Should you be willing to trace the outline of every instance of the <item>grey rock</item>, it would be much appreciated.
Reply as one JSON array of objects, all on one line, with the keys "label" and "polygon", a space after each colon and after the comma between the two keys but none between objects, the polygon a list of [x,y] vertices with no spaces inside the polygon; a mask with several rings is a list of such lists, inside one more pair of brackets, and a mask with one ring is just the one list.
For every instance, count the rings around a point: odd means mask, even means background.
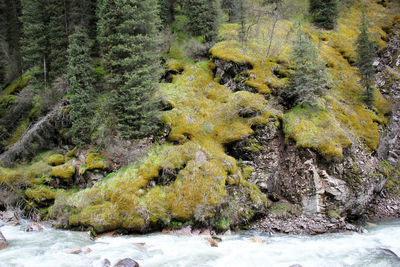
[{"label": "grey rock", "polygon": [[115,267],[139,267],[139,264],[135,261],[129,258],[124,258],[126,259],[123,259],[117,262],[114,266]]},{"label": "grey rock", "polygon": [[0,231],[0,250],[2,250],[8,247],[8,243],[6,239],[2,233]]}]

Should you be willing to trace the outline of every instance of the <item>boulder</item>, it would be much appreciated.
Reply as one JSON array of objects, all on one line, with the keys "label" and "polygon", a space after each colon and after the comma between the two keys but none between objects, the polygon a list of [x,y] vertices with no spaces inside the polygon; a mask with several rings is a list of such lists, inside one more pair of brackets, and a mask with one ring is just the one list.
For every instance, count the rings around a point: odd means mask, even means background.
[{"label": "boulder", "polygon": [[135,261],[129,258],[124,258],[126,259],[123,259],[117,262],[114,266],[115,267],[139,267],[139,264]]},{"label": "boulder", "polygon": [[0,231],[0,250],[2,250],[8,247],[8,243],[6,239],[2,233]]},{"label": "boulder", "polygon": [[104,259],[102,263],[102,266],[105,267],[110,267],[111,266],[111,262],[107,259]]},{"label": "boulder", "polygon": [[27,232],[38,232],[43,231],[43,227],[37,223],[33,222],[31,222],[31,223],[23,228],[24,231]]},{"label": "boulder", "polygon": [[212,247],[218,247],[218,245],[217,241],[216,241],[213,239],[208,237],[203,239],[208,242],[211,246]]}]

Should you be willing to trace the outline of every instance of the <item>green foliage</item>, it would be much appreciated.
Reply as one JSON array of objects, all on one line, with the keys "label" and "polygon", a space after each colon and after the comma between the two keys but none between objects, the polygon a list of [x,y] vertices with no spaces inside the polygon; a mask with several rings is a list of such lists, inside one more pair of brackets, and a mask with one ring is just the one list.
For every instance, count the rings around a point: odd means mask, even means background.
[{"label": "green foliage", "polygon": [[176,0],[158,0],[159,5],[160,9],[160,17],[163,24],[171,24],[174,20],[175,11],[174,10],[174,2],[175,4]]},{"label": "green foliage", "polygon": [[49,50],[48,39],[48,35],[45,22],[47,21],[46,5],[47,1],[41,0],[21,0],[22,8],[22,13],[21,20],[23,24],[23,36],[21,41],[23,58],[25,69],[36,67],[32,69],[32,75],[34,79],[34,83],[42,82],[46,80],[47,70],[46,62],[48,57]]},{"label": "green foliage", "polygon": [[93,85],[94,81],[92,68],[90,64],[90,59],[87,34],[79,27],[77,27],[74,34],[70,35],[70,42],[68,50],[68,69],[67,76],[70,83],[69,94],[71,94],[71,106],[70,115],[72,123],[72,134],[75,140],[74,141],[79,145],[84,145],[90,141],[92,130],[92,126],[91,122],[93,115],[92,101],[94,93]]},{"label": "green foliage", "polygon": [[297,33],[297,37],[294,43],[292,55],[292,60],[296,68],[295,72],[291,78],[290,90],[289,95],[295,98],[295,103],[302,105],[314,105],[318,103],[318,98],[323,95],[325,90],[328,86],[328,76],[326,72],[324,62],[320,59],[316,48],[308,34],[299,29]]},{"label": "green foliage", "polygon": [[183,12],[187,15],[189,19],[188,28],[192,35],[197,36],[204,35],[207,42],[215,39],[217,35],[218,29],[218,1],[214,0],[183,0]]},{"label": "green foliage", "polygon": [[46,5],[47,11],[49,18],[47,29],[49,38],[49,43],[50,51],[48,56],[49,66],[49,80],[53,80],[63,74],[67,63],[68,32],[68,29],[65,24],[66,18],[65,1],[53,0],[48,0]]},{"label": "green foliage", "polygon": [[338,15],[338,5],[337,0],[310,0],[310,2],[309,11],[312,16],[313,22],[318,26],[327,29],[333,29],[335,26]]},{"label": "green foliage", "polygon": [[113,92],[111,101],[117,122],[117,127],[125,138],[139,138],[147,135],[157,129],[157,104],[153,98],[159,76],[159,64],[157,30],[159,23],[157,0],[141,1],[104,0],[101,6],[101,14],[99,26],[100,37],[99,38],[104,60],[104,66],[109,75],[108,82]]},{"label": "green foliage", "polygon": [[373,65],[373,62],[375,58],[377,49],[375,44],[370,40],[370,35],[368,29],[368,24],[365,13],[363,10],[362,17],[362,22],[360,28],[360,33],[356,41],[357,63],[356,63],[361,75],[361,81],[366,90],[364,94],[364,100],[367,105],[372,106],[374,99],[374,90],[372,86],[375,72]]}]

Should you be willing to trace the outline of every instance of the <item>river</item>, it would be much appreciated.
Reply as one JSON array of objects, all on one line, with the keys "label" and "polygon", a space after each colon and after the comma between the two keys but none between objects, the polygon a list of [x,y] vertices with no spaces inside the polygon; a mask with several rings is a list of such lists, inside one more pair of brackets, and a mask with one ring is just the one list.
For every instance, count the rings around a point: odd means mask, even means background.
[{"label": "river", "polygon": [[[113,266],[118,260],[128,257],[136,260],[142,267],[159,266],[193,266],[197,267],[208,266],[222,267],[269,266],[281,266],[288,267],[294,264],[300,264],[305,267],[312,266],[400,266],[400,260],[381,249],[389,249],[400,256],[400,220],[367,227],[368,233],[361,234],[355,233],[345,233],[327,234],[316,236],[269,235],[253,232],[246,232],[222,237],[218,247],[211,247],[209,243],[204,240],[204,236],[183,236],[167,234],[153,234],[137,236],[103,237],[91,242],[87,233],[57,230],[50,228],[46,228],[41,232],[24,232],[21,226],[4,226],[0,229],[9,242],[9,247],[4,250],[0,251],[0,266],[47,266],[51,267],[66,266],[103,266],[104,259],[108,259]],[[266,243],[256,243],[251,240],[252,237],[261,238]],[[83,253],[70,255],[70,251],[81,249]]]}]

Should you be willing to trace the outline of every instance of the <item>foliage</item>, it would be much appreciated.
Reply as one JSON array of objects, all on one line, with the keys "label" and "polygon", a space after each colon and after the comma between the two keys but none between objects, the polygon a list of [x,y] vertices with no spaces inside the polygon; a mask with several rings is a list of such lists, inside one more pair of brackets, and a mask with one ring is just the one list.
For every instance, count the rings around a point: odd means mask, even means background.
[{"label": "foliage", "polygon": [[175,11],[174,10],[174,5],[176,1],[177,0],[158,0],[159,5],[160,9],[160,17],[163,24],[163,25],[167,24],[167,25],[172,23],[174,20]]},{"label": "foliage", "polygon": [[310,2],[309,11],[312,16],[313,22],[318,26],[327,29],[332,29],[335,27],[337,18],[338,16],[338,5],[337,0],[310,0]]},{"label": "foliage", "polygon": [[318,103],[318,98],[323,95],[328,86],[328,77],[325,68],[324,62],[320,59],[316,48],[310,37],[303,31],[300,28],[297,33],[297,36],[293,46],[292,58],[295,68],[295,73],[291,76],[290,87],[289,85],[290,90],[289,95],[295,98],[295,104],[306,105],[314,105]]},{"label": "foliage", "polygon": [[87,144],[90,140],[92,129],[92,125],[91,121],[93,116],[93,102],[94,90],[93,85],[94,81],[92,67],[91,69],[87,34],[79,27],[77,27],[74,34],[70,36],[70,42],[68,50],[68,69],[67,76],[70,84],[69,89],[69,94],[71,94],[71,105],[70,116],[72,123],[72,135],[74,136],[75,142],[81,146]]},{"label": "foliage", "polygon": [[364,96],[364,100],[367,105],[372,106],[374,99],[374,91],[372,87],[374,76],[375,71],[373,66],[373,62],[375,58],[376,54],[376,46],[370,39],[368,29],[368,24],[365,13],[364,11],[362,14],[362,22],[360,28],[360,33],[358,36],[356,43],[356,50],[358,57],[357,63],[356,63],[361,75],[361,81],[363,85],[366,89]]},{"label": "foliage", "polygon": [[125,138],[139,138],[154,132],[157,127],[157,102],[153,97],[158,79],[159,67],[157,29],[159,24],[157,4],[156,0],[141,1],[106,0],[102,2],[99,29],[100,35],[99,39],[104,59],[104,66],[109,75],[108,82],[113,92],[112,103],[117,122],[117,127]]},{"label": "foliage", "polygon": [[214,40],[216,38],[218,29],[218,1],[214,0],[183,0],[183,12],[187,15],[189,19],[188,28],[192,35],[197,36],[205,36],[205,40],[208,41]]}]

